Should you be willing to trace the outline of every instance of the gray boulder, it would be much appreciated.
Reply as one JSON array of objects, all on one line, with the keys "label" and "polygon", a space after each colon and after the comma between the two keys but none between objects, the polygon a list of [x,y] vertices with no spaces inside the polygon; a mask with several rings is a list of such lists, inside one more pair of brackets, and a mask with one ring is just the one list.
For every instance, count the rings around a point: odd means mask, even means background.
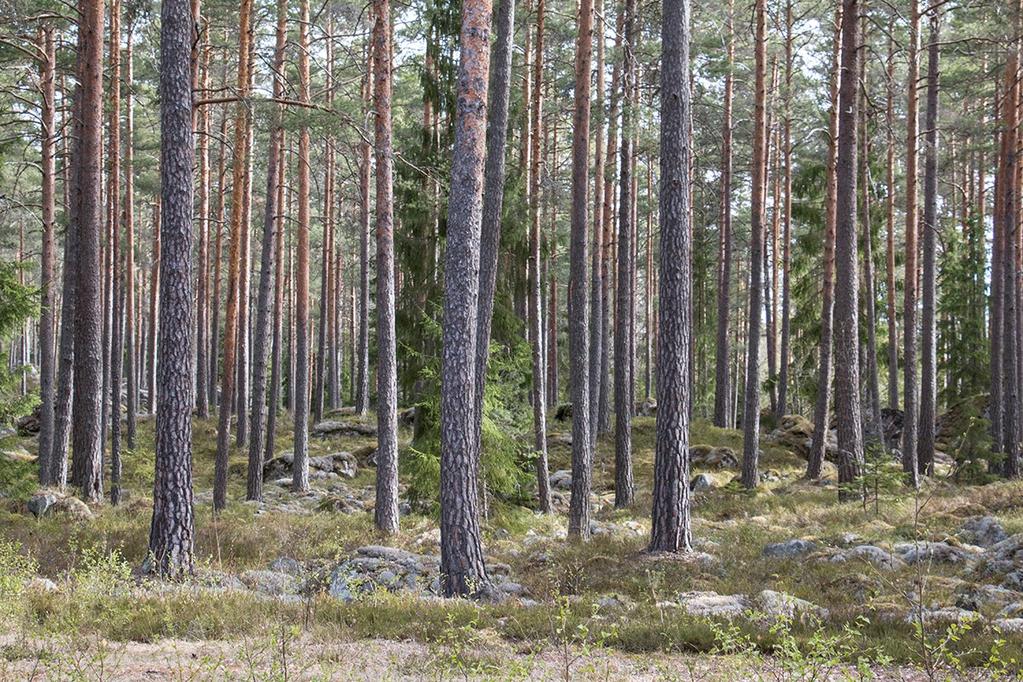
[{"label": "gray boulder", "polygon": [[996,518],[989,516],[982,516],[968,519],[961,528],[960,535],[966,542],[983,547],[989,547],[1005,540],[1009,537],[1003,527]]},{"label": "gray boulder", "polygon": [[762,553],[764,557],[777,558],[791,558],[808,554],[817,550],[818,546],[815,542],[801,539],[793,539],[785,541],[766,545]]}]

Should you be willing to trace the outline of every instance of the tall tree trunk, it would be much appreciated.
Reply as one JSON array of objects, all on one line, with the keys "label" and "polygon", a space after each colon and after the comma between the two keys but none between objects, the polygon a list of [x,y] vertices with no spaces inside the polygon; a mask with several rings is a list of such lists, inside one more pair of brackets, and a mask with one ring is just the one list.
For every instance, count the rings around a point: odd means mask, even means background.
[{"label": "tall tree trunk", "polygon": [[[197,113],[198,121],[198,193],[199,246],[196,300],[197,304],[196,323],[196,404],[198,416],[203,419],[209,418],[209,358],[211,333],[209,323],[209,277],[210,245],[209,194],[210,190],[209,145],[211,117],[209,107],[204,105]],[[200,89],[204,94],[209,88],[210,50],[208,32],[208,25],[202,30],[200,81]]]},{"label": "tall tree trunk", "polygon": [[376,299],[378,352],[377,357],[377,415],[378,437],[375,521],[377,529],[389,534],[398,531],[397,391],[393,214],[392,143],[391,99],[392,89],[391,13],[390,0],[374,0],[373,63],[375,120],[376,182],[377,285]]},{"label": "tall tree trunk", "polygon": [[147,407],[150,414],[155,414],[156,408],[156,397],[158,389],[156,380],[157,362],[157,329],[159,296],[161,252],[161,233],[160,229],[161,217],[160,198],[153,204],[152,223],[153,236],[151,254],[151,265],[149,287],[149,303],[148,330],[146,336],[146,357],[145,368],[147,384]]},{"label": "tall tree trunk", "polygon": [[541,152],[540,147],[542,111],[543,59],[545,9],[545,0],[538,0],[536,8],[536,41],[534,46],[532,100],[529,104],[531,111],[529,157],[530,161],[528,191],[530,218],[530,228],[528,270],[529,290],[527,298],[529,334],[531,345],[532,368],[531,397],[533,412],[533,446],[536,453],[536,468],[539,507],[545,513],[552,512],[547,466],[547,442],[546,425],[547,415],[546,374],[544,353],[542,304],[541,239]]},{"label": "tall tree trunk", "polygon": [[819,478],[823,466],[828,430],[832,386],[831,381],[834,298],[834,286],[837,190],[837,140],[839,132],[839,118],[838,103],[841,78],[840,62],[841,32],[843,5],[836,5],[834,21],[834,40],[832,54],[831,93],[831,107],[829,117],[829,128],[825,209],[825,226],[822,285],[822,310],[816,397],[814,407],[814,427],[808,461],[807,478],[814,479]]},{"label": "tall tree trunk", "polygon": [[55,462],[53,455],[55,416],[55,315],[56,289],[54,279],[55,245],[55,166],[56,144],[55,115],[55,77],[56,59],[53,27],[47,24],[39,29],[37,43],[40,58],[41,173],[42,237],[40,290],[39,348],[39,375],[41,410],[38,455],[40,485],[47,486],[55,484]]},{"label": "tall tree trunk", "polygon": [[793,0],[786,0],[785,11],[785,25],[786,29],[784,81],[783,98],[784,104],[782,140],[782,151],[784,167],[784,177],[782,181],[784,190],[782,245],[782,279],[781,330],[778,385],[778,401],[775,415],[778,420],[788,412],[788,394],[791,335],[791,284],[790,280],[792,260],[792,169],[793,165],[792,132],[792,90],[794,25]]},{"label": "tall tree trunk", "polygon": [[692,336],[691,301],[691,259],[692,241],[689,206],[691,135],[690,131],[689,26],[690,19],[689,0],[665,0],[662,13],[661,104],[661,147],[659,222],[660,226],[660,275],[657,378],[657,412],[651,541],[650,551],[687,552],[691,547],[688,440],[689,436],[689,346]]},{"label": "tall tree trunk", "polygon": [[73,423],[72,436],[75,467],[82,475],[77,480],[86,501],[95,502],[102,498],[102,397],[103,369],[102,362],[101,257],[102,213],[101,209],[103,80],[103,0],[89,0],[80,6],[78,49],[78,133],[76,137],[77,197],[72,200],[72,208],[77,210],[77,235],[75,253],[77,282],[74,311],[75,347],[74,354]]},{"label": "tall tree trunk", "polygon": [[590,425],[591,447],[595,451],[598,432],[601,385],[600,364],[604,341],[603,335],[604,287],[602,270],[603,254],[603,186],[605,179],[603,136],[605,122],[604,103],[605,75],[605,31],[604,0],[598,0],[594,9],[596,25],[595,29],[597,49],[596,76],[594,162],[594,184],[591,270],[591,296],[589,366],[590,400]]},{"label": "tall tree trunk", "polygon": [[[278,248],[280,181],[279,177],[283,130],[283,108],[278,106],[270,137],[267,164],[266,197],[261,250],[260,281],[257,298],[257,315],[253,341],[253,386],[250,410],[250,433],[246,500],[258,500],[262,498],[265,423],[267,414],[266,393],[266,369],[271,320],[271,306],[276,307],[273,288],[278,270],[276,261]],[[273,93],[275,99],[281,99],[284,94],[283,76],[287,25],[287,0],[278,0],[275,39]],[[272,404],[271,411],[276,412],[277,404]]]},{"label": "tall tree trunk", "polygon": [[120,119],[121,61],[120,46],[121,36],[120,23],[121,5],[120,0],[113,0],[110,7],[110,30],[108,51],[110,66],[110,107],[108,123],[108,221],[111,238],[111,288],[112,310],[109,340],[110,352],[108,369],[110,404],[109,410],[111,439],[110,448],[111,480],[111,502],[115,505],[120,502],[121,452],[121,390],[123,363],[123,332],[122,319],[125,306],[123,300],[123,277],[127,274],[122,268],[120,217],[120,179],[121,165],[120,142],[121,136]]},{"label": "tall tree trunk", "polygon": [[248,151],[248,108],[245,101],[249,93],[249,46],[252,31],[251,22],[252,0],[242,0],[239,11],[238,88],[238,101],[235,112],[230,235],[231,239],[228,269],[227,301],[224,322],[224,349],[223,354],[214,483],[214,509],[218,511],[226,508],[226,502],[231,422],[236,373],[236,353],[238,341],[239,289],[243,231],[243,197]]},{"label": "tall tree trunk", "polygon": [[218,361],[220,342],[219,317],[221,294],[221,271],[223,259],[223,240],[225,225],[225,205],[226,161],[225,156],[227,129],[227,116],[226,111],[221,118],[219,151],[218,156],[218,194],[216,219],[217,231],[213,269],[213,286],[211,298],[210,344],[209,359],[210,365],[208,383],[209,401],[211,405],[218,405],[217,385],[218,377]]},{"label": "tall tree trunk", "polygon": [[923,252],[921,341],[921,382],[919,432],[917,450],[917,465],[920,473],[933,474],[934,459],[937,386],[936,325],[935,317],[936,301],[936,268],[937,234],[940,228],[937,215],[938,185],[938,149],[939,39],[939,9],[931,9],[926,100],[925,131]]},{"label": "tall tree trunk", "polygon": [[281,386],[283,378],[282,359],[283,335],[284,279],[284,194],[286,167],[284,151],[285,146],[284,141],[285,134],[282,129],[280,138],[277,177],[278,181],[276,202],[277,212],[275,233],[276,237],[274,262],[275,268],[273,289],[274,295],[271,372],[269,408],[267,416],[266,439],[264,454],[264,461],[271,459],[275,452],[277,416],[282,404]]},{"label": "tall tree trunk", "polygon": [[[369,312],[370,290],[370,195],[371,147],[368,141],[363,141],[359,147],[360,156],[359,173],[360,203],[360,223],[359,246],[360,250],[359,285],[359,331],[355,399],[355,411],[357,415],[365,415],[369,408]],[[372,61],[370,60],[365,71],[362,89],[363,105],[368,117],[372,111],[371,93],[372,71]]]},{"label": "tall tree trunk", "polygon": [[904,348],[904,414],[902,438],[902,465],[913,487],[918,486],[917,461],[917,348],[916,344],[917,270],[917,236],[918,216],[917,212],[918,102],[917,82],[919,75],[918,53],[919,49],[919,15],[918,0],[910,0],[910,24],[909,31],[907,89],[906,186],[905,266],[903,324]]},{"label": "tall tree trunk", "polygon": [[[321,276],[320,305],[312,398],[312,409],[314,422],[322,421],[325,399],[325,390],[328,373],[331,371],[332,363],[328,361],[330,340],[332,301],[333,297],[332,280],[335,274],[333,268],[334,236],[333,200],[334,188],[334,153],[332,137],[328,134],[325,139],[324,160],[323,205],[323,231],[321,243]],[[326,98],[328,108],[333,104],[333,64],[332,27],[328,11],[328,23],[326,31]]]},{"label": "tall tree trunk", "polygon": [[580,0],[576,47],[572,160],[569,298],[569,337],[570,379],[573,408],[572,423],[572,479],[568,533],[569,537],[584,539],[590,535],[589,519],[592,464],[592,443],[589,433],[589,354],[588,343],[589,308],[587,282],[589,235],[587,224],[587,194],[589,163],[590,89],[593,15],[593,0]]},{"label": "tall tree trunk", "polygon": [[[295,307],[296,331],[294,352],[296,356],[295,385],[293,486],[295,492],[306,492],[309,487],[309,468],[308,461],[310,353],[309,287],[310,177],[310,136],[308,124],[303,124],[299,130],[298,173],[298,199],[296,301]],[[299,96],[301,103],[310,103],[309,24],[309,0],[302,0],[300,4],[299,47]]]},{"label": "tall tree trunk", "polygon": [[1016,333],[1018,329],[1017,313],[1018,299],[1017,282],[1017,262],[1019,229],[1018,212],[1017,156],[1020,91],[1018,79],[1019,59],[1016,45],[1011,48],[1006,69],[1006,84],[1003,108],[1003,133],[1001,163],[1001,261],[1000,267],[1002,308],[1001,313],[1001,408],[1000,450],[1005,456],[1002,467],[1003,474],[1010,479],[1019,476],[1019,436],[1018,375],[1019,369]]},{"label": "tall tree trunk", "polygon": [[[838,430],[838,465],[840,486],[852,486],[859,475],[864,455],[861,417],[858,348],[858,277],[856,216],[857,200],[857,144],[860,35],[859,0],[843,0],[842,25],[842,75],[839,96],[839,134],[837,148],[835,307],[835,402]],[[839,498],[852,495],[847,489],[840,487]]]},{"label": "tall tree trunk", "polygon": [[476,456],[474,423],[479,418],[475,395],[475,379],[479,282],[477,275],[479,268],[486,136],[491,9],[489,0],[464,0],[462,7],[461,47],[457,81],[458,104],[456,113],[445,261],[445,289],[443,313],[440,422],[441,464],[441,570],[444,595],[451,596],[478,593],[488,585],[479,523]]},{"label": "tall tree trunk", "polygon": [[125,308],[124,315],[125,332],[124,339],[126,355],[124,369],[127,381],[125,406],[127,433],[127,447],[131,452],[136,449],[138,399],[137,360],[136,345],[137,341],[135,267],[134,184],[134,100],[132,96],[134,70],[133,27],[129,27],[125,59],[126,66],[125,83],[128,94],[125,104],[125,152],[124,165],[125,189],[122,218],[125,234]]},{"label": "tall tree trunk", "polygon": [[765,0],[755,0],[755,97],[751,217],[750,256],[749,327],[747,338],[747,351],[744,404],[743,409],[743,437],[744,441],[741,483],[747,490],[756,487],[759,481],[758,467],[760,403],[760,375],[761,297],[763,292],[762,253],[764,237],[764,176],[766,169],[766,55]]},{"label": "tall tree trunk", "polygon": [[731,207],[733,70],[734,56],[733,0],[729,0],[727,32],[727,67],[724,86],[724,107],[722,119],[721,202],[717,271],[717,309],[716,336],[714,425],[722,428],[735,426],[730,418],[729,341],[729,327],[732,256]]},{"label": "tall tree trunk", "polygon": [[888,365],[887,369],[888,407],[893,410],[897,409],[899,403],[898,378],[898,329],[896,315],[895,207],[895,180],[894,107],[894,40],[890,34],[888,40],[886,83],[886,250],[886,310],[888,337]]},{"label": "tall tree trunk", "polygon": [[619,223],[617,245],[617,284],[616,305],[614,382],[615,388],[615,508],[628,507],[634,500],[634,486],[632,470],[632,418],[635,402],[634,365],[633,361],[634,277],[635,264],[634,247],[635,226],[632,212],[635,164],[633,142],[636,123],[635,108],[631,96],[637,75],[635,52],[636,0],[627,0],[625,7],[625,49],[623,55],[623,78],[622,131],[620,155],[620,176]]},{"label": "tall tree trunk", "polygon": [[[480,469],[483,405],[497,276],[505,177],[505,150],[507,135],[513,43],[515,0],[499,0],[499,4],[496,14],[496,40],[493,51],[493,67],[490,72],[490,102],[487,125],[481,234],[480,265],[474,388],[474,406],[475,410],[473,466],[478,478]],[[542,481],[538,481],[541,488],[547,483],[545,470]],[[543,469],[546,470],[545,451],[538,450],[544,458]],[[480,481],[481,491],[485,496],[485,483]],[[541,473],[538,459],[538,475]]]},{"label": "tall tree trunk", "polygon": [[[597,432],[602,435],[610,432],[611,392],[610,368],[612,343],[611,336],[611,313],[614,272],[612,268],[614,248],[614,183],[616,163],[608,164],[602,180],[602,236],[601,280],[602,286],[600,328],[601,341],[599,374],[600,378],[599,396],[592,398],[598,402]],[[610,94],[611,98],[608,116],[608,132],[605,159],[613,159],[617,147],[619,88],[621,62],[615,61],[612,71]],[[621,51],[623,39],[624,13],[618,10],[615,29],[617,51]]]},{"label": "tall tree trunk", "polygon": [[190,60],[194,24],[190,6],[186,0],[163,0],[161,12],[160,90],[161,94],[161,187],[163,218],[161,222],[163,257],[159,334],[159,400],[156,430],[156,455],[153,514],[149,541],[150,571],[165,576],[177,577],[192,573],[194,541],[192,491],[192,390],[193,372],[191,364],[192,294],[191,272],[194,146],[192,127],[192,84]]}]

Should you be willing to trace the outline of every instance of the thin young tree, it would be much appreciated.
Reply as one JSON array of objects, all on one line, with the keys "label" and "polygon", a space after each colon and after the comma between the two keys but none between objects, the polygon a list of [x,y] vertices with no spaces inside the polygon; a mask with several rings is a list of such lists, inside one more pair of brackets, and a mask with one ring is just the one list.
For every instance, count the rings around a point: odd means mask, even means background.
[{"label": "thin young tree", "polygon": [[193,573],[194,535],[192,493],[192,386],[193,376],[191,351],[192,297],[191,271],[194,149],[192,118],[192,83],[190,60],[194,26],[190,3],[186,0],[164,0],[161,9],[160,73],[161,113],[161,187],[163,218],[161,222],[163,259],[159,334],[159,398],[156,427],[156,454],[153,513],[150,532],[148,570],[162,576],[179,577]]},{"label": "thin young tree", "polygon": [[599,429],[599,414],[601,385],[600,364],[604,341],[602,334],[604,303],[604,288],[602,268],[603,254],[603,186],[605,174],[603,140],[605,122],[604,103],[605,75],[605,43],[604,0],[597,0],[594,8],[597,55],[595,70],[595,82],[596,88],[594,110],[594,170],[592,246],[590,279],[591,283],[590,294],[590,345],[589,364],[590,400],[590,434],[594,451]]},{"label": "thin young tree", "polygon": [[590,499],[592,467],[592,443],[589,433],[590,422],[589,409],[589,310],[587,276],[589,238],[587,193],[589,165],[590,90],[593,16],[593,0],[580,0],[578,14],[578,28],[576,44],[572,159],[569,300],[569,343],[571,392],[573,405],[572,420],[572,477],[568,535],[573,538],[586,539],[590,533]]},{"label": "thin young tree", "polygon": [[376,295],[378,349],[377,354],[377,422],[378,436],[375,523],[377,528],[385,533],[396,533],[399,525],[398,498],[397,416],[397,372],[396,349],[393,211],[393,163],[391,102],[392,88],[391,15],[390,0],[374,0],[373,65],[375,122],[376,183],[377,290]]},{"label": "thin young tree", "polygon": [[758,461],[759,457],[760,383],[760,346],[763,285],[762,287],[762,255],[764,236],[764,204],[766,161],[766,55],[765,0],[755,0],[755,84],[750,251],[750,276],[746,370],[743,410],[743,452],[741,482],[747,490],[756,487],[759,481]]},{"label": "thin young tree", "polygon": [[688,347],[692,337],[691,298],[691,262],[692,240],[689,205],[691,138],[689,120],[691,116],[689,66],[690,0],[665,0],[662,12],[660,183],[659,219],[660,229],[660,283],[658,313],[657,411],[651,540],[649,550],[672,552],[688,551],[691,546],[688,449],[690,388]]},{"label": "thin young tree", "polygon": [[445,285],[442,333],[440,426],[441,573],[444,594],[448,596],[475,594],[486,588],[488,580],[484,558],[479,520],[474,421],[478,418],[475,377],[479,286],[478,273],[479,268],[487,120],[487,85],[490,62],[489,43],[491,8],[489,0],[464,0],[462,7],[460,54],[457,79],[458,104],[456,109],[445,259]]},{"label": "thin young tree", "polygon": [[887,54],[885,123],[886,133],[886,302],[888,361],[887,373],[888,407],[893,410],[898,408],[898,325],[896,315],[896,269],[895,246],[895,141],[894,90],[895,86],[894,73],[894,38],[889,34]]},{"label": "thin young tree", "polygon": [[108,122],[107,219],[110,242],[109,246],[111,302],[111,321],[108,334],[109,354],[107,371],[109,395],[111,487],[110,492],[112,505],[120,502],[121,453],[122,438],[121,427],[121,388],[123,369],[123,332],[122,319],[125,307],[123,299],[123,278],[126,274],[122,269],[121,229],[119,224],[122,161],[120,152],[121,134],[121,0],[113,0],[110,7],[110,27],[108,49],[110,72],[110,105]]}]

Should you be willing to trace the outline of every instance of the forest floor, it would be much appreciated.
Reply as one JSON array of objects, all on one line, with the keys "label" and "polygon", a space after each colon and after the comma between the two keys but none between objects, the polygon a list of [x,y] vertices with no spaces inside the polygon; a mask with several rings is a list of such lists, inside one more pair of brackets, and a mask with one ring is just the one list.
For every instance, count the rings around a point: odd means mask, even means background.
[{"label": "forest floor", "polygon": [[[939,474],[915,493],[879,483],[868,503],[842,502],[829,475],[816,484],[803,479],[804,461],[783,439],[764,437],[761,486],[751,494],[730,483],[742,435],[697,421],[692,428],[694,475],[699,477],[693,508],[694,554],[681,560],[647,555],[654,420],[637,417],[634,427],[636,502],[628,509],[613,509],[613,441],[600,442],[595,460],[592,537],[586,544],[565,541],[570,425],[552,420],[551,457],[556,513],[547,517],[510,502],[492,499],[484,530],[489,567],[506,599],[486,604],[435,597],[439,533],[434,514],[406,504],[400,534],[384,538],[372,528],[372,423],[339,413],[310,440],[316,462],[312,494],[296,497],[285,485],[287,458],[269,466],[264,503],[244,503],[245,455],[232,454],[228,510],[214,518],[210,505],[216,432],[213,419],[195,421],[196,554],[199,559],[195,581],[171,584],[137,578],[147,547],[153,467],[152,420],[141,421],[138,447],[125,455],[125,503],[88,508],[57,496],[37,519],[32,437],[8,434],[0,444],[0,679],[625,679],[1017,679],[1023,664],[1023,483],[962,486]],[[291,446],[286,429],[278,439],[278,453]]]}]

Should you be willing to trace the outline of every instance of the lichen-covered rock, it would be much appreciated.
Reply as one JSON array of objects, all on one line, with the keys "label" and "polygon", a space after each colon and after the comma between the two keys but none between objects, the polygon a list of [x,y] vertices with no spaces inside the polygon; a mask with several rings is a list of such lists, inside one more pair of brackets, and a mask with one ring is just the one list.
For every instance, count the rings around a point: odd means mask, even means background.
[{"label": "lichen-covered rock", "polygon": [[694,616],[731,619],[736,619],[744,616],[751,609],[751,601],[743,595],[721,595],[712,591],[695,591],[680,594],[677,599],[678,604],[689,614]]},{"label": "lichen-covered rock", "polygon": [[361,436],[365,437],[376,436],[377,433],[375,425],[354,422],[335,420],[325,420],[314,425],[310,430],[310,434],[314,436],[324,437],[331,436]]},{"label": "lichen-covered rock", "polygon": [[305,569],[302,563],[290,557],[282,556],[273,561],[268,568],[272,571],[283,573],[296,577],[304,575]]},{"label": "lichen-covered rock", "polygon": [[255,592],[277,597],[285,595],[296,595],[300,593],[301,582],[295,577],[286,573],[272,570],[249,570],[240,574],[239,579],[249,589]]},{"label": "lichen-covered rock", "polygon": [[567,470],[558,470],[550,475],[549,480],[551,487],[562,490],[567,490],[571,488],[572,478],[571,471]]},{"label": "lichen-covered rock", "polygon": [[1023,593],[995,585],[963,583],[956,590],[956,606],[967,610],[980,612],[1003,609],[1012,604],[1023,602]]},{"label": "lichen-covered rock", "polygon": [[811,602],[788,594],[771,590],[764,590],[759,593],[754,601],[756,609],[767,616],[774,618],[786,618],[794,620],[805,620],[811,617],[825,618],[828,614],[827,610],[822,608]]},{"label": "lichen-covered rock", "polygon": [[1007,539],[1008,535],[998,520],[990,516],[981,516],[969,519],[964,523],[960,531],[960,535],[966,542],[983,547],[990,547]]},{"label": "lichen-covered rock", "polygon": [[58,494],[50,491],[40,491],[29,498],[26,504],[28,511],[38,518],[42,517],[49,511],[58,498]]},{"label": "lichen-covered rock", "polygon": [[705,491],[720,487],[720,482],[713,476],[709,474],[703,473],[692,478],[690,482],[690,490],[693,492],[698,492]]},{"label": "lichen-covered rock", "polygon": [[979,552],[964,546],[958,546],[943,542],[919,541],[921,542],[898,543],[893,546],[893,550],[904,561],[908,564],[913,564],[924,561],[933,563],[952,564],[966,564],[978,558]]},{"label": "lichen-covered rock", "polygon": [[818,546],[815,542],[802,539],[794,539],[781,542],[767,544],[762,553],[764,557],[777,558],[791,558],[808,554],[817,550]]},{"label": "lichen-covered rock", "polygon": [[992,625],[1003,633],[1015,633],[1013,634],[1023,633],[1023,617],[1018,617],[1016,618],[1000,618],[992,621]]},{"label": "lichen-covered rock", "polygon": [[825,559],[830,563],[861,562],[868,562],[877,567],[892,570],[896,570],[905,566],[905,562],[901,558],[890,552],[874,545],[864,544],[843,550],[829,556]]},{"label": "lichen-covered rock", "polygon": [[925,626],[945,626],[953,624],[967,624],[978,620],[982,617],[978,613],[957,607],[924,607],[912,610],[903,617],[904,622],[911,625],[922,621]]}]

